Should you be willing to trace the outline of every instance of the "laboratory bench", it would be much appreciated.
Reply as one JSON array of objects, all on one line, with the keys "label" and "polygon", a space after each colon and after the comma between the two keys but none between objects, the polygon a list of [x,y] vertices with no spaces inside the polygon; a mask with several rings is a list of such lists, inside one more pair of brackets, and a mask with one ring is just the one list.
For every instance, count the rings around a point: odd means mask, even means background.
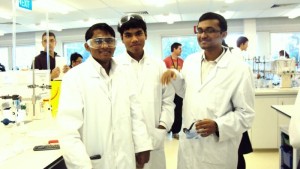
[{"label": "laboratory bench", "polygon": [[38,151],[33,150],[34,146],[39,145],[47,145],[49,140],[57,140],[59,131],[55,127],[54,122],[51,118],[46,120],[34,120],[25,124],[17,126],[16,124],[9,124],[8,126],[4,126],[1,122],[0,131],[0,140],[1,138],[0,147],[0,168],[12,168],[16,169],[21,168],[31,168],[62,169],[66,168],[60,149],[56,150]]},{"label": "laboratory bench", "polygon": [[291,146],[289,142],[289,125],[290,119],[293,113],[297,113],[295,111],[294,104],[292,105],[272,105],[271,107],[275,110],[276,110],[278,114],[282,115],[282,119],[281,123],[279,127],[279,147],[279,157],[280,155],[279,168],[282,169],[295,169],[297,168],[297,164],[300,158],[300,149],[296,149]]},{"label": "laboratory bench", "polygon": [[249,135],[252,145],[253,149],[277,149],[280,144],[279,136],[278,135],[279,131],[279,127],[281,124],[287,122],[283,115],[278,113],[270,106],[275,105],[290,105],[295,103],[296,98],[299,88],[257,88],[255,91],[255,101],[254,106],[255,114],[255,118],[253,122],[252,128],[248,131]]}]

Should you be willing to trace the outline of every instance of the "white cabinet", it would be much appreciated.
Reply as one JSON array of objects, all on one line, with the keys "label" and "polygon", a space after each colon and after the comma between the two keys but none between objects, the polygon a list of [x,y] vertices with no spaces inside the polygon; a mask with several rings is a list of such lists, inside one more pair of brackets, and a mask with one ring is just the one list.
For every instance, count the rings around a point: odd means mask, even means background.
[{"label": "white cabinet", "polygon": [[285,105],[294,104],[296,97],[297,92],[294,94],[278,94],[256,95],[255,98],[255,118],[252,127],[251,131],[249,131],[249,135],[251,135],[251,141],[253,149],[277,149],[280,144],[279,135],[278,137],[279,131],[279,126],[282,124],[287,124],[289,120],[279,115],[275,110],[271,108],[271,105],[278,105],[280,104]]},{"label": "white cabinet", "polygon": [[277,112],[271,108],[271,105],[277,104],[277,98],[273,96],[256,96],[255,101],[255,118],[252,126],[251,133],[251,139],[252,147],[255,149],[260,149],[277,148],[277,132],[278,134],[277,127]]}]

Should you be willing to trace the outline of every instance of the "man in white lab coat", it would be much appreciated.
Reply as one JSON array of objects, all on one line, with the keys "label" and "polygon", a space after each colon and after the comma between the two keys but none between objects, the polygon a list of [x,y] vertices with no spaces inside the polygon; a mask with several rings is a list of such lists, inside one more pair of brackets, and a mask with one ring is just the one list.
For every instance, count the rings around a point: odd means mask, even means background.
[{"label": "man in white lab coat", "polygon": [[140,106],[137,101],[135,95],[135,85],[131,83],[130,77],[118,66],[112,57],[115,50],[116,43],[114,30],[109,25],[102,23],[94,25],[88,29],[85,35],[86,42],[85,45],[86,50],[90,52],[91,56],[83,63],[70,70],[64,77],[62,82],[58,114],[57,119],[62,129],[63,137],[59,140],[62,150],[64,159],[68,168],[89,169],[135,169],[136,165],[136,161],[142,167],[149,159],[150,151],[153,147],[144,122]]},{"label": "man in white lab coat", "polygon": [[140,15],[134,14],[130,14],[121,18],[121,19],[118,25],[118,30],[120,33],[122,41],[126,48],[126,52],[116,60],[125,68],[122,69],[131,71],[130,76],[134,77],[138,85],[136,90],[138,93],[138,100],[142,103],[143,114],[153,143],[154,149],[151,153],[149,162],[145,165],[144,169],[166,169],[164,149],[164,142],[167,131],[170,130],[174,120],[174,108],[175,106],[173,102],[175,92],[172,85],[165,86],[160,83],[161,76],[166,69],[164,62],[159,58],[155,58],[150,54],[145,52],[144,49],[145,42],[147,38],[147,29],[145,21]]},{"label": "man in white lab coat", "polygon": [[223,16],[209,12],[202,15],[199,19],[197,27],[197,37],[199,45],[204,51],[187,57],[185,61],[181,72],[174,70],[169,70],[163,75],[162,82],[167,83],[172,82],[178,95],[183,97],[183,130],[180,134],[178,158],[178,169],[193,169],[197,168],[210,169],[232,169],[237,168],[238,149],[241,139],[243,133],[251,127],[254,117],[254,86],[252,72],[249,67],[235,56],[226,48],[222,47],[222,40],[227,36],[227,23]]}]

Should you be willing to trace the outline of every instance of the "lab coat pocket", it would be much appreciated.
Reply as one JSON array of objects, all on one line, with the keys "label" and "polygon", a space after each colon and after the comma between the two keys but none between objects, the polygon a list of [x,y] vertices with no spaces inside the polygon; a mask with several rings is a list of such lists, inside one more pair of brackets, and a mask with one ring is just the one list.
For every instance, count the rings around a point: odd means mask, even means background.
[{"label": "lab coat pocket", "polygon": [[203,158],[204,162],[212,164],[222,165],[228,162],[228,159],[229,161],[231,156],[231,158],[233,157],[228,154],[228,152],[230,144],[227,140],[227,142],[216,142],[210,135],[210,138],[206,138],[205,143],[204,142],[205,146],[203,148],[204,154],[206,154],[207,155]]},{"label": "lab coat pocket", "polygon": [[163,149],[164,147],[164,139],[165,141],[166,130],[163,129],[159,129],[155,128],[152,134],[152,141],[154,149],[155,150]]},{"label": "lab coat pocket", "polygon": [[104,160],[102,159],[93,159],[95,160],[91,160],[93,169],[98,169],[105,168]]}]

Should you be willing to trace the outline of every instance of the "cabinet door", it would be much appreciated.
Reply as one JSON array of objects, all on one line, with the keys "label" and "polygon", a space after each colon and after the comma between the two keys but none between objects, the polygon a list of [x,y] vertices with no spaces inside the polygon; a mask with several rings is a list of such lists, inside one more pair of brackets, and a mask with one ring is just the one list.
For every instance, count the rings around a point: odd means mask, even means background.
[{"label": "cabinet door", "polygon": [[255,101],[255,117],[251,131],[251,135],[252,145],[254,149],[268,149],[277,148],[278,143],[278,136],[277,138],[278,132],[277,117],[277,113],[273,108],[272,110],[271,105],[276,105],[278,102],[277,97],[271,96],[256,96]]},{"label": "cabinet door", "polygon": [[[278,104],[287,105],[292,105],[294,104],[296,99],[296,95],[285,95],[287,96],[278,97]],[[282,114],[283,113],[277,113],[278,117],[278,124],[277,131],[279,135],[280,131],[280,127],[283,126],[288,126],[290,121],[290,117],[287,116]],[[280,137],[282,136],[278,135],[278,148],[280,145]]]}]

